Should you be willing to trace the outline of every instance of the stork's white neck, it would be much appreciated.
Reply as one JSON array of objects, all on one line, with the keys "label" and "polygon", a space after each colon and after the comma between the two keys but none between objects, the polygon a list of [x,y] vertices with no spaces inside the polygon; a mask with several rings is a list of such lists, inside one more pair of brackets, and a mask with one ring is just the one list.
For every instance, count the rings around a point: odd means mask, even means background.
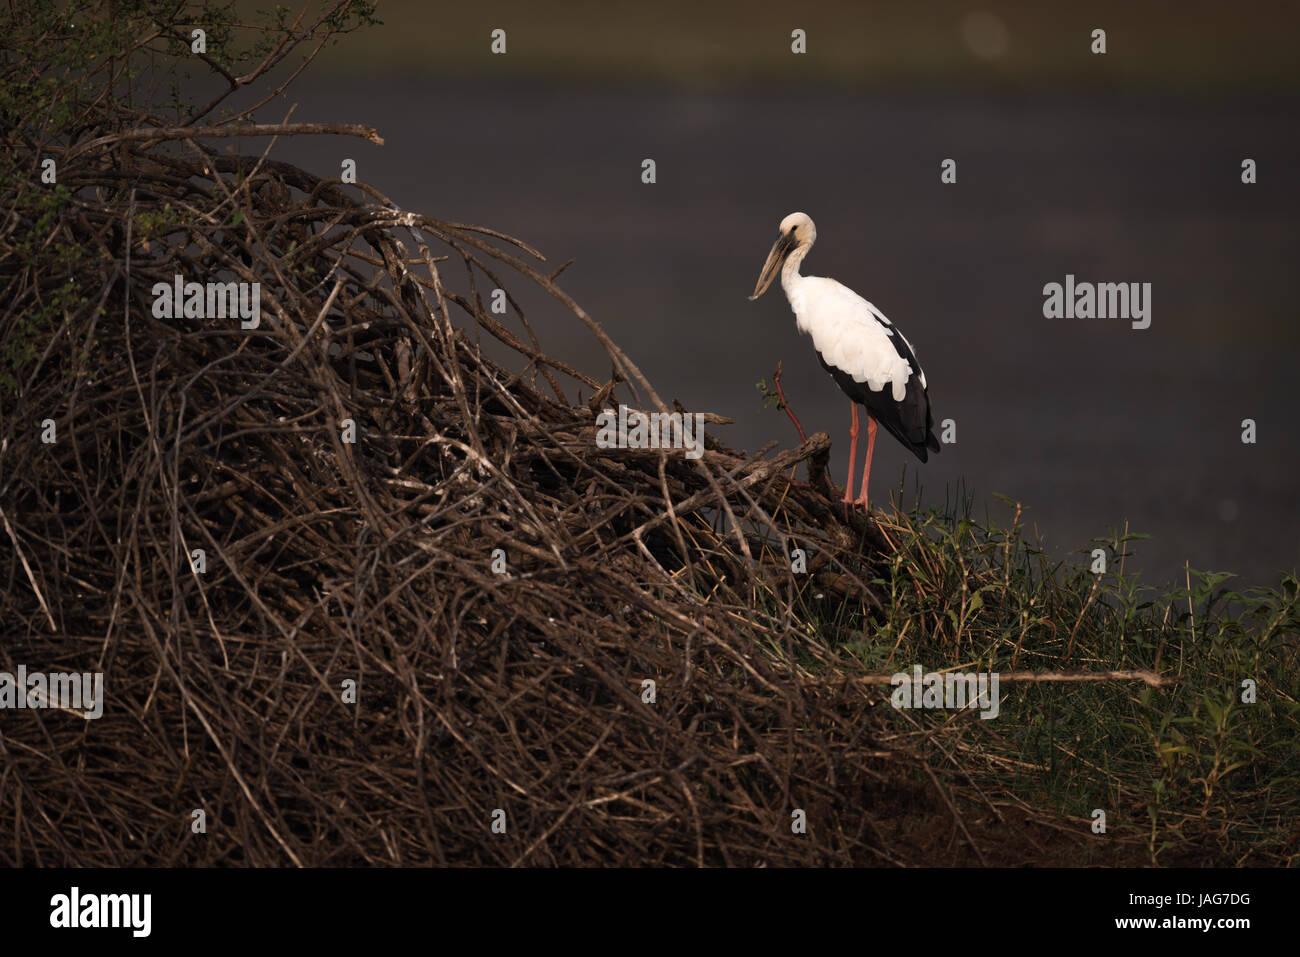
[{"label": "stork's white neck", "polygon": [[782,269],[782,285],[788,296],[794,286],[802,278],[799,271],[802,262],[812,247],[812,243],[808,242],[800,245],[788,255]]}]

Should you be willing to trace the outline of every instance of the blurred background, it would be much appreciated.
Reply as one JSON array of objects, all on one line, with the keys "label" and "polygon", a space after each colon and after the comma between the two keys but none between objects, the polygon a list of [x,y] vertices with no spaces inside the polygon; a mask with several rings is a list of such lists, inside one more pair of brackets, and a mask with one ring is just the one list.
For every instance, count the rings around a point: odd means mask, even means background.
[{"label": "blurred background", "polygon": [[[275,155],[322,175],[336,175],[343,157],[357,159],[359,176],[405,207],[447,220],[491,226],[531,243],[555,265],[575,258],[560,282],[631,356],[665,399],[737,420],[711,432],[734,449],[797,441],[790,423],[754,387],[783,361],[785,391],[807,430],[832,434],[832,477],[843,482],[850,410],[791,315],[779,285],[756,303],[747,301],[782,216],[799,209],[815,218],[819,240],[802,271],[835,278],[869,299],[904,330],[926,368],[936,420],[954,419],[957,439],[924,467],[883,434],[875,456],[871,497],[939,504],[973,493],[979,514],[1009,521],[1008,495],[1058,558],[1080,552],[1110,528],[1148,534],[1127,561],[1148,583],[1182,582],[1184,567],[1237,572],[1239,585],[1277,584],[1279,572],[1300,565],[1300,369],[1296,307],[1300,60],[1294,49],[1300,6],[1281,3],[758,3],[445,3],[380,2],[381,26],[342,40],[262,115],[267,122],[283,118],[373,124],[387,140],[383,148],[343,138],[280,139]],[[1139,332],[1124,320],[1044,319],[1042,287],[1070,273],[1080,281],[1152,283],[1152,326]],[[610,371],[602,349],[564,310],[525,296],[521,303],[545,350],[603,381]],[[957,184],[939,182],[943,159],[957,160]],[[490,53],[491,31],[506,30],[506,55]],[[1258,163],[1258,183],[1242,184],[1242,160]],[[1241,443],[1244,418],[1257,421],[1257,444]],[[1106,54],[1090,53],[1093,29],[1106,30]],[[806,30],[807,54],[791,53],[793,29]],[[656,160],[657,183],[641,183],[643,159]]]}]

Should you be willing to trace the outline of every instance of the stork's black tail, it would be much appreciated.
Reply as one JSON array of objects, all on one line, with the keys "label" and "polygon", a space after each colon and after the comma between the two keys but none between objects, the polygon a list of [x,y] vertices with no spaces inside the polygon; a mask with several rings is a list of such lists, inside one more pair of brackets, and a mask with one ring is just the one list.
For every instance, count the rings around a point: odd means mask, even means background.
[{"label": "stork's black tail", "polygon": [[926,463],[929,451],[940,452],[941,445],[933,431],[933,418],[927,390],[915,375],[909,377],[904,397],[900,402],[893,399],[892,387],[888,384],[879,392],[874,392],[864,383],[859,383],[840,369],[826,363],[819,353],[818,357],[823,367],[834,379],[843,392],[854,402],[864,407],[874,420],[921,460]]}]

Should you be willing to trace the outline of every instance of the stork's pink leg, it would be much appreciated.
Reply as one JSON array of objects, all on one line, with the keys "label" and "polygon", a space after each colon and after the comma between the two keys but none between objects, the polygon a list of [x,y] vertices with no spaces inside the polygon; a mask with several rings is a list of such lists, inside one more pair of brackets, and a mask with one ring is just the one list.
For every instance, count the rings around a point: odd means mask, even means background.
[{"label": "stork's pink leg", "polygon": [[855,504],[862,504],[864,509],[869,511],[868,500],[868,484],[874,448],[878,427],[873,417],[868,414],[868,447],[866,453],[860,495]]},{"label": "stork's pink leg", "polygon": [[858,437],[860,433],[856,403],[851,402],[851,410],[852,416],[850,434],[851,439],[850,448],[850,455],[843,504],[853,504],[852,487],[855,472],[856,448]]}]

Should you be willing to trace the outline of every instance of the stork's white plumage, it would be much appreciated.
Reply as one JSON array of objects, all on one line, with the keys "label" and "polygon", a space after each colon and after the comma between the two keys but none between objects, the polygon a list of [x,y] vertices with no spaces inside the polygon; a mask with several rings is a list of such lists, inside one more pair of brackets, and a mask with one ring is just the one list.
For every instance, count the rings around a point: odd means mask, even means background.
[{"label": "stork's white plumage", "polygon": [[[780,270],[782,285],[796,317],[798,330],[810,335],[822,365],[850,399],[852,416],[849,470],[843,502],[867,506],[867,488],[878,422],[924,462],[928,451],[939,451],[939,444],[932,431],[933,422],[925,375],[910,343],[877,307],[834,279],[800,275],[799,268],[816,239],[816,229],[808,215],[796,211],[780,223],[780,233],[763,268],[751,300],[761,297]],[[864,406],[868,414],[868,444],[860,494],[855,500],[851,493],[859,429],[857,405]]]}]

